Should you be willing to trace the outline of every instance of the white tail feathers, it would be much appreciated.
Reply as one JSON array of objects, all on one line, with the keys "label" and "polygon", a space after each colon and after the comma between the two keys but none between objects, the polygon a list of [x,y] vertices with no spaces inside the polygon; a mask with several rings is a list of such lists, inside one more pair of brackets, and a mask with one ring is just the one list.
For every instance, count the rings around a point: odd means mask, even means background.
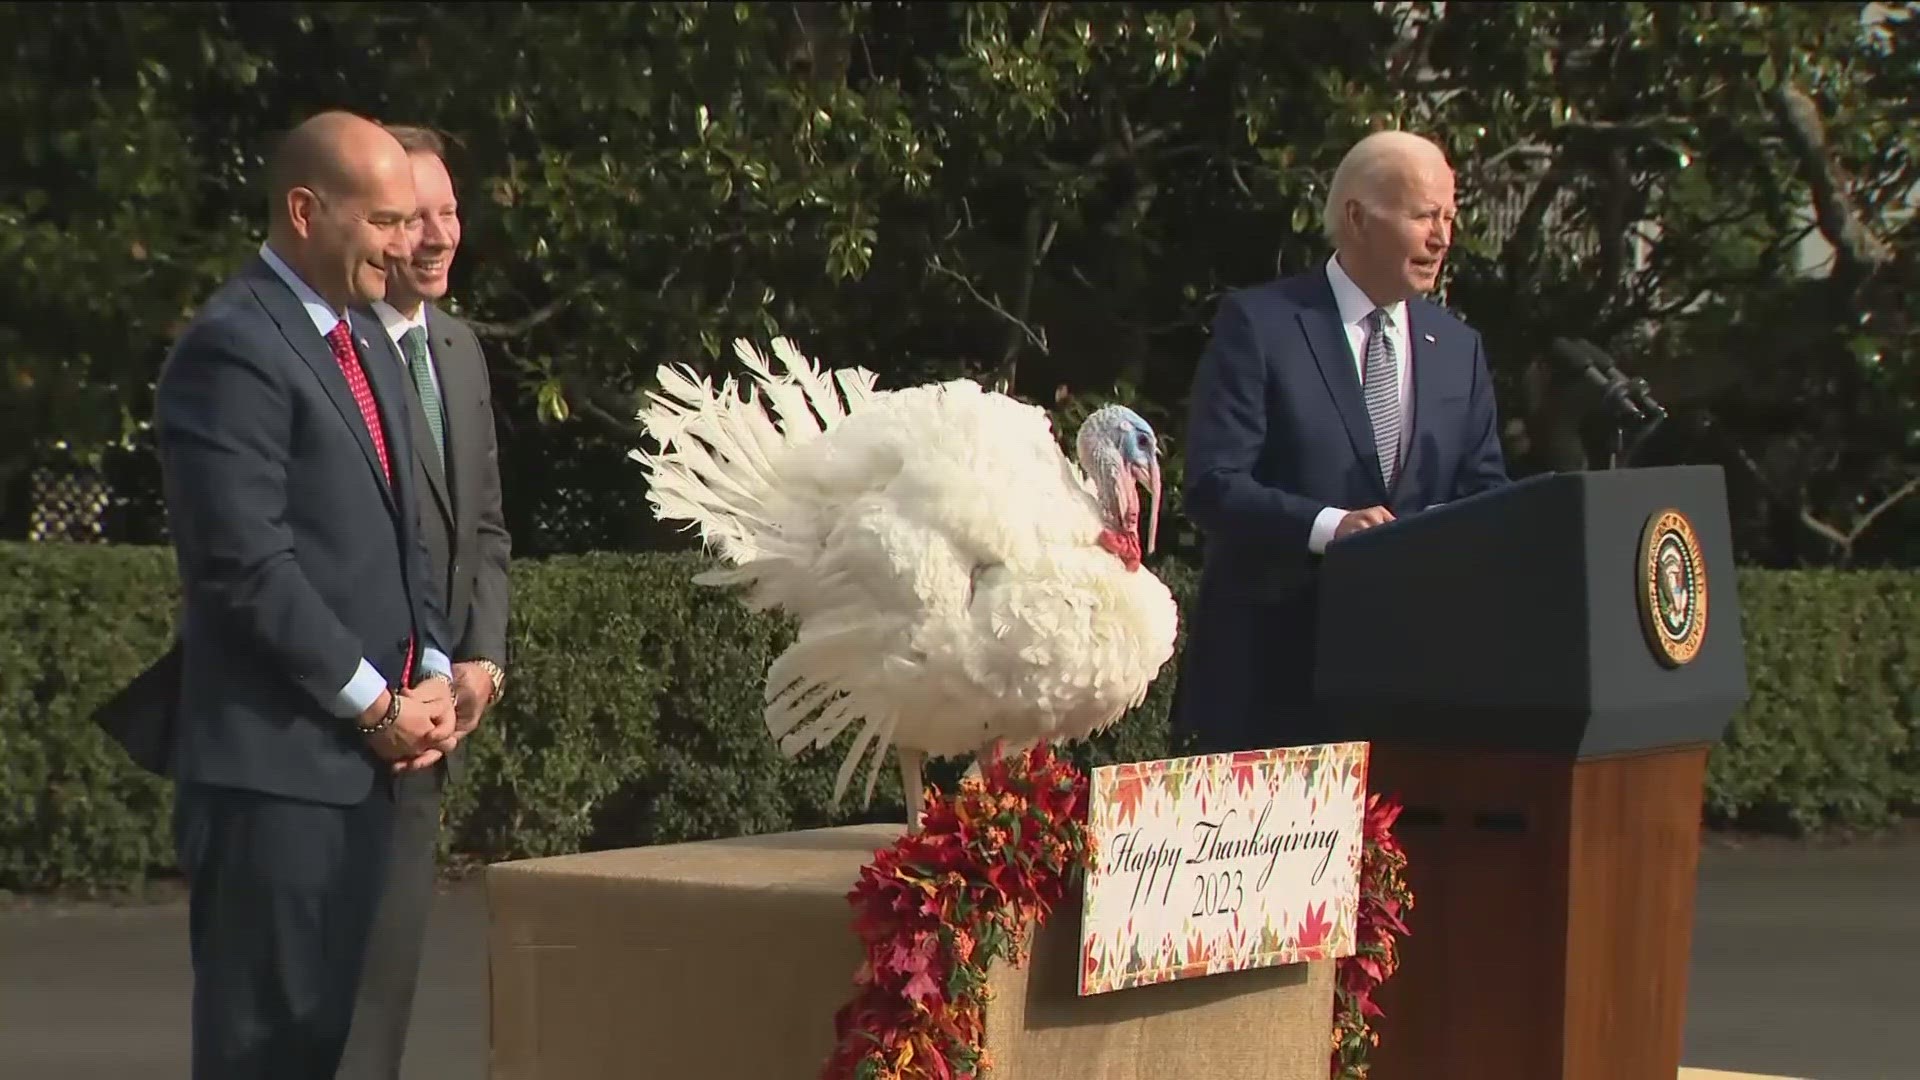
[{"label": "white tail feathers", "polygon": [[[637,415],[659,452],[633,450],[627,455],[649,471],[649,500],[659,519],[683,521],[699,528],[704,542],[735,566],[756,559],[771,546],[778,548],[776,503],[784,454],[829,429],[872,399],[875,375],[861,368],[836,371],[832,380],[784,337],[772,342],[779,372],[745,338],[735,342],[735,353],[751,375],[744,399],[737,395],[735,380],[727,378],[718,386],[690,369],[662,366],[656,371],[660,389],[647,393],[648,405]],[[772,406],[773,416],[759,403],[757,389]]]},{"label": "white tail feathers", "polygon": [[[823,372],[784,337],[772,341],[772,362],[745,339],[734,342],[734,353],[749,374],[737,391],[734,379],[726,377],[719,386],[689,368],[660,367],[658,383],[638,417],[658,451],[632,450],[628,456],[647,469],[650,502],[658,518],[687,522],[731,566],[696,574],[695,582],[712,586],[750,586],[743,600],[754,611],[775,607],[815,556],[794,526],[821,509],[801,502],[785,466],[790,454],[876,400],[875,374],[859,368]],[[826,634],[814,626],[789,648],[770,670],[764,722],[787,756],[831,743],[853,724],[863,722],[856,744],[836,776],[834,799],[841,799],[867,749],[875,749],[865,791],[869,800],[896,721],[890,716],[873,716],[847,688],[846,677],[859,669],[847,659],[873,653],[871,637],[846,632]]]}]

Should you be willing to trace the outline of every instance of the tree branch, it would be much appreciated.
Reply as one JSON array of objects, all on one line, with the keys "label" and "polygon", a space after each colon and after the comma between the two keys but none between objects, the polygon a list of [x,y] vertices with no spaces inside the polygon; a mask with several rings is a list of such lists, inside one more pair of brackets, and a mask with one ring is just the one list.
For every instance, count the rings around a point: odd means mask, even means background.
[{"label": "tree branch", "polygon": [[1597,201],[1598,234],[1600,265],[1594,290],[1603,307],[1618,294],[1627,291],[1627,261],[1632,235],[1630,227],[1636,217],[1632,203],[1637,188],[1624,149],[1614,146],[1606,153],[1604,177]]},{"label": "tree branch", "polygon": [[574,411],[574,415],[589,422],[591,426],[601,429],[602,433],[616,439],[634,442],[640,441],[645,434],[644,427],[636,421],[623,421],[606,407],[595,401],[588,394]]},{"label": "tree branch", "polygon": [[1723,442],[1760,487],[1768,499],[1778,505],[1794,509],[1802,525],[1841,549],[1843,561],[1849,555],[1852,541],[1849,536],[1815,516],[1808,507],[1805,500],[1789,497],[1711,411],[1707,410],[1701,414],[1720,435]]},{"label": "tree branch", "polygon": [[[1046,227],[1045,216],[1040,205],[1036,202],[1029,206],[1023,226],[1022,263],[1015,307],[1019,314],[1009,327],[1000,362],[999,382],[1002,393],[1011,393],[1017,379],[1019,354],[1024,336],[1031,340],[1034,335],[1026,320],[1031,314],[1033,293],[1039,265],[1052,243],[1055,231]],[[1044,356],[1047,350],[1042,332],[1038,346]]]},{"label": "tree branch", "polygon": [[1121,126],[1119,139],[1098,149],[1088,160],[1088,168],[1097,169],[1125,160],[1131,160],[1172,134],[1172,128],[1151,128],[1141,132],[1133,132],[1123,115],[1118,119]]},{"label": "tree branch", "polygon": [[1511,284],[1523,294],[1535,292],[1530,272],[1535,264],[1534,255],[1538,249],[1545,216],[1563,187],[1568,174],[1568,168],[1563,160],[1556,158],[1536,184],[1503,246],[1500,254]]},{"label": "tree branch", "polygon": [[1241,172],[1239,164],[1230,160],[1227,165],[1229,174],[1235,185],[1241,192],[1251,200],[1257,199]]},{"label": "tree branch", "polygon": [[1890,248],[1870,231],[1848,200],[1845,177],[1829,147],[1825,129],[1816,104],[1808,95],[1783,81],[1764,94],[1800,164],[1803,176],[1811,186],[1816,219],[1824,236],[1834,248],[1841,267],[1855,282],[1893,257]]},{"label": "tree branch", "polygon": [[536,327],[550,320],[571,302],[578,290],[556,298],[523,318],[509,323],[486,322],[470,319],[465,320],[476,335],[483,338],[506,339],[523,337]]},{"label": "tree branch", "polygon": [[1693,282],[1681,298],[1662,303],[1657,300],[1660,290],[1658,285],[1631,290],[1631,296],[1609,316],[1600,320],[1595,329],[1604,336],[1650,322],[1659,330],[1659,324],[1679,316],[1703,298],[1733,283],[1743,283],[1743,278],[1730,275],[1716,279]]},{"label": "tree branch", "polygon": [[1556,138],[1569,134],[1578,134],[1627,138],[1644,138],[1665,135],[1688,135],[1694,131],[1694,122],[1684,117],[1660,115],[1621,120],[1569,120],[1551,127],[1548,133]]},{"label": "tree branch", "polygon": [[1510,159],[1551,159],[1556,153],[1554,148],[1543,143],[1521,142],[1507,147],[1493,154],[1470,162],[1468,167],[1477,174],[1491,173],[1497,167]]},{"label": "tree branch", "polygon": [[1700,414],[1720,435],[1723,442],[1757,483],[1770,501],[1793,510],[1797,520],[1804,528],[1826,540],[1837,549],[1841,566],[1851,561],[1855,545],[1882,515],[1920,490],[1920,474],[1913,475],[1877,503],[1855,518],[1850,529],[1843,530],[1816,516],[1806,499],[1789,497],[1766,473],[1759,464],[1709,409]]},{"label": "tree branch", "polygon": [[1011,313],[996,300],[983,295],[967,276],[946,266],[937,255],[930,255],[926,261],[930,269],[961,284],[974,299],[1010,324],[1015,330],[1044,355],[1050,355],[1044,329],[1035,329],[1022,319]]},{"label": "tree branch", "polygon": [[1863,535],[1876,519],[1902,501],[1920,490],[1920,474],[1916,474],[1872,507],[1863,513],[1856,521],[1854,527],[1849,535],[1849,545]]}]

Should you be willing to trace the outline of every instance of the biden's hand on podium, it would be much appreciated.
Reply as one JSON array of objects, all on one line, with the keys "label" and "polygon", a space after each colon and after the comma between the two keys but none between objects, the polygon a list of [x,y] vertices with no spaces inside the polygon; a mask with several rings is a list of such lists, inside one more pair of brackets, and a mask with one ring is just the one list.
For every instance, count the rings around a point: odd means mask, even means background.
[{"label": "biden's hand on podium", "polygon": [[1374,506],[1363,509],[1349,512],[1341,519],[1335,530],[1333,540],[1339,540],[1363,530],[1393,521],[1395,517],[1390,510],[1383,506]]}]

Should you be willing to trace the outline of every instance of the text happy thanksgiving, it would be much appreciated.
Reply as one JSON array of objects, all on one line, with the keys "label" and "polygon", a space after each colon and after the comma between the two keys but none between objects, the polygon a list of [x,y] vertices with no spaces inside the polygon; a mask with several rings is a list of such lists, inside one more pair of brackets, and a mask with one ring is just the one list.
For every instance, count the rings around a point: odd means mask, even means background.
[{"label": "text happy thanksgiving", "polygon": [[1239,808],[1229,808],[1219,821],[1203,819],[1195,823],[1190,840],[1192,850],[1168,837],[1142,841],[1143,828],[1116,836],[1104,862],[1105,875],[1134,874],[1135,880],[1130,908],[1137,906],[1143,894],[1151,899],[1156,886],[1161,892],[1160,903],[1167,903],[1178,867],[1262,859],[1265,864],[1254,884],[1255,891],[1264,890],[1281,853],[1318,852],[1321,856],[1310,883],[1317,886],[1329,865],[1340,835],[1338,829],[1302,829],[1295,823],[1282,832],[1266,832],[1274,803],[1269,799],[1247,832],[1245,824],[1236,826]]}]

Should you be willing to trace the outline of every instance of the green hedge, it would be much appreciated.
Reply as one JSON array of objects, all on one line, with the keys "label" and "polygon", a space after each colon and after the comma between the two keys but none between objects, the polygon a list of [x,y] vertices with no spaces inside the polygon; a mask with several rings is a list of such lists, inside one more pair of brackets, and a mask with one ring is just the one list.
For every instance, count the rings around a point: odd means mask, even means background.
[{"label": "green hedge", "polygon": [[[862,810],[856,792],[836,811],[829,798],[838,752],[784,760],[758,723],[762,673],[792,631],[782,620],[749,614],[727,593],[690,584],[700,561],[689,555],[593,555],[517,563],[511,690],[471,743],[469,779],[450,792],[443,840],[450,856],[487,860],[900,817],[898,776],[886,767],[871,807]],[[169,786],[134,769],[87,720],[88,714],[166,645],[177,594],[170,552],[154,548],[0,544],[0,888],[78,891],[124,887],[171,865]],[[1881,826],[1920,798],[1920,668],[1909,628],[1920,603],[1920,573],[1745,572],[1741,576],[1754,699],[1713,761],[1707,810],[1719,822],[1743,821],[1797,828]],[[1075,755],[1085,764],[1160,756],[1168,751],[1163,721],[1175,680],[1163,676],[1141,710]],[[1190,595],[1193,575],[1178,566],[1160,568],[1178,596]],[[949,783],[961,764],[939,763],[932,778]]]},{"label": "green hedge", "polygon": [[1717,821],[1802,831],[1828,826],[1844,829],[1875,829],[1920,803],[1920,571],[1747,571],[1740,578],[1751,697],[1712,760],[1708,781],[1708,809]]}]

